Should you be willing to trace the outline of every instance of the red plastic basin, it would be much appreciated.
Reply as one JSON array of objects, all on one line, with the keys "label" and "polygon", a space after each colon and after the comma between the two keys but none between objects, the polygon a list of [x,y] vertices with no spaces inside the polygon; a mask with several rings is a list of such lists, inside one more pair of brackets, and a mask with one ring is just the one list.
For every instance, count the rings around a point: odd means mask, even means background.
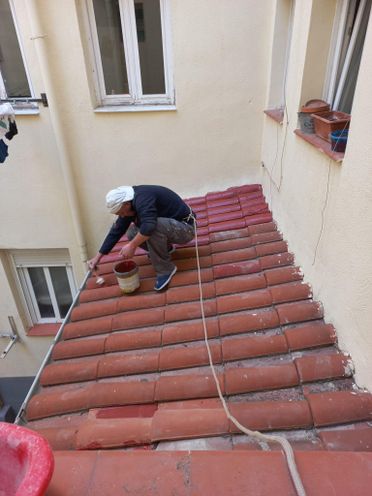
[{"label": "red plastic basin", "polygon": [[13,424],[5,423],[0,423],[0,493],[9,496],[41,496],[45,493],[53,473],[54,465],[54,460],[52,451],[47,441],[36,433],[28,429]]}]

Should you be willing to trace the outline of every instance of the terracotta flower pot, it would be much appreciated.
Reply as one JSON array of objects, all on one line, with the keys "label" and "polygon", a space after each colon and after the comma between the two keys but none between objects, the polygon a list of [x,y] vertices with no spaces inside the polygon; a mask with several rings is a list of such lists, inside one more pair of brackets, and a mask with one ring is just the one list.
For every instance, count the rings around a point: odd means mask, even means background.
[{"label": "terracotta flower pot", "polygon": [[320,137],[331,143],[331,138],[330,134],[337,130],[344,130],[349,128],[349,125],[351,116],[345,113],[336,111],[331,111],[329,112],[324,112],[316,114],[313,114],[314,123],[315,127],[315,134]]}]

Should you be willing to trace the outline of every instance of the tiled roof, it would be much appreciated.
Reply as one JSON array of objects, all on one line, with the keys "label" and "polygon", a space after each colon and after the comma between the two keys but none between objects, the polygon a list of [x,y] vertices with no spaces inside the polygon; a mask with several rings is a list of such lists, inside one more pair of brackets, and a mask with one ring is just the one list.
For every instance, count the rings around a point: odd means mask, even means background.
[{"label": "tiled roof", "polygon": [[[62,464],[76,463],[77,450],[95,450],[119,449],[122,455],[137,456],[123,449],[150,449],[158,458],[150,462],[149,453],[144,453],[141,463],[147,471],[166,449],[175,452],[203,449],[220,455],[215,463],[233,463],[227,455],[231,450],[234,463],[253,463],[249,453],[262,448],[262,444],[241,434],[226,416],[217,394],[216,386],[209,367],[202,326],[194,242],[177,249],[173,256],[178,268],[167,292],[153,292],[154,272],[146,254],[140,250],[134,259],[140,268],[141,288],[133,295],[122,295],[113,272],[123,240],[102,260],[98,271],[105,279],[104,286],[97,286],[94,276],[89,279],[53,352],[51,361],[42,372],[39,389],[29,402],[27,410],[27,425],[43,434],[50,442]],[[324,321],[322,304],[313,300],[311,291],[271,216],[259,185],[249,185],[187,200],[197,214],[199,249],[205,313],[210,346],[220,386],[232,414],[250,429],[279,433],[287,438],[295,449],[323,452],[330,465],[333,451],[372,451],[372,395],[358,389],[353,382],[351,359],[337,348],[335,329]],[[107,465],[118,453],[110,451],[102,463]],[[305,466],[316,458],[302,454]],[[264,445],[264,450],[275,451],[278,445]],[[272,452],[273,463],[283,463]],[[79,460],[93,460],[93,455],[85,455]],[[198,454],[187,462],[195,465]]]}]

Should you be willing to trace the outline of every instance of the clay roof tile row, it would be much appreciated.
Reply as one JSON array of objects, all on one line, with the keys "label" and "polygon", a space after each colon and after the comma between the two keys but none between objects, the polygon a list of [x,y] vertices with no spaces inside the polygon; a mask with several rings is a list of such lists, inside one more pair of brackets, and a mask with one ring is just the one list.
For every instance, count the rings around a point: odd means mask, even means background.
[{"label": "clay roof tile row", "polygon": [[[77,449],[95,451],[138,447],[142,450],[187,449],[197,446],[215,450],[220,460],[224,449],[234,454],[260,449],[261,444],[242,435],[226,416],[217,395],[217,388],[209,368],[199,301],[198,274],[195,253],[195,240],[178,248],[173,255],[178,271],[165,292],[155,293],[153,289],[155,275],[146,253],[139,249],[135,257],[141,277],[141,288],[133,295],[122,295],[113,271],[121,248],[127,241],[125,235],[111,252],[102,258],[98,271],[105,279],[104,286],[97,286],[95,276],[89,278],[47,366],[41,374],[39,389],[29,402],[26,413],[28,426],[40,431],[48,438],[55,450],[71,450],[59,463],[69,463]],[[325,321],[322,305],[313,299],[311,287],[304,282],[301,269],[294,265],[294,257],[272,219],[260,185],[248,185],[187,200],[198,217],[198,239],[206,328],[220,386],[232,414],[249,429],[280,433],[288,439],[296,449],[315,450],[372,450],[372,395],[358,390],[353,381],[353,367],[350,357],[337,350],[335,328]],[[266,449],[277,450],[278,446],[269,444]],[[99,465],[99,470],[108,470],[106,465]],[[90,467],[91,459],[83,459]]]}]

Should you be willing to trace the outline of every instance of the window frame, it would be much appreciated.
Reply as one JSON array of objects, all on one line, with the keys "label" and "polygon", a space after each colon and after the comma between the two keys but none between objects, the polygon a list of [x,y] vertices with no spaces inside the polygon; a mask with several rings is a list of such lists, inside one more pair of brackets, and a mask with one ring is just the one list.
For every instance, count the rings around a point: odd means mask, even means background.
[{"label": "window frame", "polygon": [[26,61],[25,53],[21,39],[20,32],[17,19],[14,5],[13,0],[8,0],[8,2],[15,30],[18,43],[25,72],[30,93],[30,97],[14,97],[8,96],[6,90],[2,74],[0,69],[0,99],[9,99],[15,109],[22,109],[27,108],[29,109],[38,108],[37,104],[33,103],[25,103],[28,98],[35,98],[35,94],[31,80],[30,74],[27,66]]},{"label": "window frame", "polygon": [[92,0],[85,0],[85,4],[89,30],[90,39],[92,47],[91,51],[93,67],[95,90],[98,100],[98,107],[129,107],[141,109],[146,107],[157,106],[161,107],[174,105],[173,66],[171,48],[171,34],[169,4],[169,0],[159,0],[162,38],[164,79],[165,85],[165,94],[159,94],[143,95],[138,42],[136,25],[134,0],[119,0],[120,15],[129,90],[129,94],[111,95],[106,95],[103,69]]},{"label": "window frame", "polygon": [[[46,264],[36,263],[16,264],[17,273],[20,283],[23,295],[26,301],[27,308],[33,324],[59,323],[64,320],[60,313],[49,268],[60,267],[65,267],[71,293],[72,297],[72,302],[76,295],[77,291],[73,275],[72,266],[66,263],[52,263],[54,262]],[[35,268],[35,267],[43,269],[55,317],[53,318],[45,318],[41,317],[33,287],[28,270],[30,268]]]},{"label": "window frame", "polygon": [[367,2],[366,0],[361,0],[355,21],[353,32],[350,38],[349,47],[346,52],[344,62],[341,70],[338,85],[337,79],[344,40],[347,35],[346,33],[350,19],[348,18],[350,4],[353,0],[342,1],[338,0],[334,20],[328,62],[323,94],[323,99],[331,104],[332,111],[338,107],[348,72],[352,51],[349,51],[350,46],[354,48],[354,41],[358,34],[360,27],[360,22],[364,14]]}]

